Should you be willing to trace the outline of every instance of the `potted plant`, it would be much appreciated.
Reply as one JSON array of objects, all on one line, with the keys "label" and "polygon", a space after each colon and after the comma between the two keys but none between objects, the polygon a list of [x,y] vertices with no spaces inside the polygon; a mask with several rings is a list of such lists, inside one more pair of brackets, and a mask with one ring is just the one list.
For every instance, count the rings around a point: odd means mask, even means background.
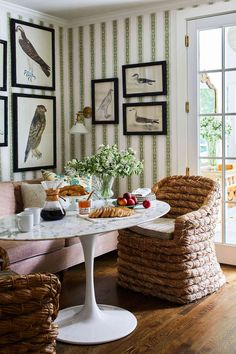
[{"label": "potted plant", "polygon": [[134,150],[131,148],[124,150],[119,151],[119,150],[116,144],[112,145],[100,145],[96,154],[86,157],[81,160],[75,159],[68,161],[65,167],[65,170],[68,175],[73,176],[78,175],[83,176],[87,176],[89,175],[94,177],[101,196],[103,198],[110,198],[113,194],[112,187],[115,177],[121,177],[130,176],[134,174],[140,174],[143,169],[143,162],[136,159]]}]

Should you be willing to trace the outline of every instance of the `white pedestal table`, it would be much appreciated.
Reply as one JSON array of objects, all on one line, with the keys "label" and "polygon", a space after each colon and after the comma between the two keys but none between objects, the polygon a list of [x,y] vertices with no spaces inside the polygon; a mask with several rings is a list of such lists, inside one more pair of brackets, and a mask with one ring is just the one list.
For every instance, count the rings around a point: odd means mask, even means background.
[{"label": "white pedestal table", "polygon": [[137,322],[136,317],[130,312],[119,307],[101,304],[96,303],[94,284],[94,252],[96,245],[96,239],[99,234],[130,227],[146,222],[164,215],[169,211],[170,207],[166,202],[156,201],[152,207],[147,209],[141,208],[134,209],[134,215],[129,217],[117,218],[90,219],[87,217],[79,217],[77,212],[68,212],[66,216],[62,220],[46,222],[42,221],[40,225],[33,228],[33,230],[27,233],[20,233],[17,228],[15,216],[4,217],[0,218],[0,239],[37,241],[42,240],[50,240],[64,238],[79,237],[82,245],[85,259],[86,277],[86,285],[85,304],[60,310],[56,322],[59,326],[59,334],[57,340],[68,343],[89,345],[90,344],[98,344],[108,342],[119,339],[128,335],[136,328]]}]

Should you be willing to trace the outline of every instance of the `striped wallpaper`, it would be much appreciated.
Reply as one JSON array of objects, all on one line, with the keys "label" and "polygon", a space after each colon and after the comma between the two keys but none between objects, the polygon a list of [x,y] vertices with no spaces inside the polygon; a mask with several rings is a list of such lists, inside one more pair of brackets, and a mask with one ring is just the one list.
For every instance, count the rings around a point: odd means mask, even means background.
[{"label": "striped wallpaper", "polygon": [[[8,97],[8,147],[0,147],[0,180],[6,181],[11,180],[22,180],[40,177],[41,175],[40,171],[30,171],[19,173],[13,173],[13,161],[14,139],[12,132],[12,93],[18,93],[46,95],[56,96],[57,102],[56,108],[57,128],[57,139],[56,143],[57,149],[57,163],[58,169],[60,172],[62,164],[64,166],[66,159],[66,146],[65,141],[68,140],[68,132],[70,124],[68,121],[68,115],[66,115],[65,98],[65,82],[68,81],[65,77],[65,57],[68,56],[68,52],[66,46],[65,46],[67,34],[64,25],[52,20],[51,22],[47,17],[33,15],[30,11],[28,17],[25,11],[22,13],[16,12],[13,4],[12,9],[1,7],[0,18],[0,38],[7,41],[7,91],[1,91],[1,95]],[[56,90],[52,91],[38,90],[34,89],[18,88],[11,87],[11,62],[10,39],[10,34],[9,27],[10,18],[13,18],[44,26],[50,27],[55,29],[55,42],[56,74]]]},{"label": "striped wallpaper", "polygon": [[[167,68],[169,63],[169,12],[158,12],[118,18],[71,28],[68,29],[68,53],[74,53],[72,62],[70,62],[70,74],[73,67],[73,75],[69,75],[70,85],[69,97],[71,113],[81,109],[85,106],[91,106],[91,79],[119,77],[119,125],[92,125],[89,118],[85,122],[90,134],[75,136],[75,141],[70,140],[70,158],[81,158],[86,155],[90,155],[96,151],[100,144],[117,144],[121,150],[130,146],[136,151],[137,158],[144,160],[145,166],[144,172],[139,176],[133,176],[129,178],[115,179],[114,190],[116,195],[120,194],[127,190],[132,190],[140,186],[152,186],[159,179],[171,174],[171,149],[169,91],[168,96],[142,97],[143,102],[166,100],[168,109],[168,136],[123,136],[123,121],[122,104],[126,102],[137,102],[141,99],[135,98],[124,99],[122,91],[122,65],[131,63],[148,62],[158,60],[167,60]],[[170,78],[168,69],[167,81],[168,91]]]},{"label": "striped wallpaper", "polygon": [[[12,117],[11,96],[13,92],[19,92],[31,94],[56,95],[57,143],[57,171],[62,172],[66,161],[74,157],[78,158],[95,153],[101,143],[110,144],[116,143],[121,150],[130,146],[137,152],[136,157],[145,160],[145,172],[139,176],[115,180],[114,189],[116,195],[141,186],[151,186],[159,179],[171,173],[171,150],[170,125],[168,125],[168,136],[123,136],[123,119],[122,104],[126,102],[136,102],[140,100],[134,98],[124,99],[122,91],[122,65],[131,63],[146,62],[160,60],[169,60],[169,12],[155,12],[110,19],[67,28],[64,24],[48,20],[48,18],[18,13],[3,9],[0,15],[0,38],[8,41],[8,91],[0,94],[8,96],[8,124],[9,132],[8,141],[8,147],[0,147],[0,180],[18,180],[35,178],[40,176],[40,171],[19,173],[13,173],[13,152],[14,140],[12,134]],[[10,43],[9,18],[15,18],[41,25],[53,27],[55,31],[56,69],[56,92],[27,89],[11,88]],[[86,135],[69,135],[69,130],[74,121],[76,112],[86,106],[91,106],[91,79],[119,77],[119,125],[91,125],[91,119],[86,119],[85,123],[90,132]],[[169,93],[166,97],[142,97],[143,102],[167,100],[168,112],[168,123],[170,122]],[[170,79],[168,70],[168,84]]]}]

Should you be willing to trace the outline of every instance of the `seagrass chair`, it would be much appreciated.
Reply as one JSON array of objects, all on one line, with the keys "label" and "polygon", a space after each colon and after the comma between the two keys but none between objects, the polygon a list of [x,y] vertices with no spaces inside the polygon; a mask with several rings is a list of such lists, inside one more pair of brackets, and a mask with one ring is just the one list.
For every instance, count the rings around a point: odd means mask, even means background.
[{"label": "seagrass chair", "polygon": [[225,278],[217,261],[214,245],[214,233],[217,220],[220,195],[220,186],[211,179],[198,176],[173,176],[162,179],[151,188],[157,199],[169,203],[171,207],[169,213],[162,218],[128,229],[120,230],[118,240],[118,284],[126,288],[148,295],[156,296],[173,302],[182,303],[192,302],[218,290],[225,282]]},{"label": "seagrass chair", "polygon": [[26,275],[19,275],[13,272],[9,268],[9,260],[6,251],[0,247],[0,257],[1,261],[0,278],[0,354],[19,354],[28,353],[26,354],[56,353],[56,339],[58,332],[57,327],[53,322],[57,315],[59,306],[60,282],[55,275],[48,273],[38,273]]}]

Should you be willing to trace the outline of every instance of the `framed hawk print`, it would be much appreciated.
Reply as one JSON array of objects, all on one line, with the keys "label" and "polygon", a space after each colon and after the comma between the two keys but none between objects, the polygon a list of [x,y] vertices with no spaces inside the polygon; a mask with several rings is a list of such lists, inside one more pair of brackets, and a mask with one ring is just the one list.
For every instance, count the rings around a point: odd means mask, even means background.
[{"label": "framed hawk print", "polygon": [[14,140],[13,155],[13,168],[14,172],[52,168],[56,168],[56,98],[52,96],[33,95],[13,93],[13,136]]},{"label": "framed hawk print", "polygon": [[37,89],[48,90],[55,90],[55,50],[54,29],[14,19],[10,19],[11,45],[12,71],[12,86],[17,87]]},{"label": "framed hawk print", "polygon": [[7,87],[7,42],[3,40],[0,40],[0,91],[6,91]]},{"label": "framed hawk print", "polygon": [[92,124],[119,124],[118,109],[118,78],[108,78],[106,79],[92,80]]},{"label": "framed hawk print", "polygon": [[123,86],[123,96],[126,97],[154,96],[159,95],[167,95],[166,72],[166,61],[158,61],[156,62],[151,62],[145,63],[124,65],[122,66]]},{"label": "framed hawk print", "polygon": [[0,96],[0,147],[3,146],[7,146],[8,144],[8,125],[7,112],[8,112],[7,108],[7,104],[8,98],[5,96]]}]

